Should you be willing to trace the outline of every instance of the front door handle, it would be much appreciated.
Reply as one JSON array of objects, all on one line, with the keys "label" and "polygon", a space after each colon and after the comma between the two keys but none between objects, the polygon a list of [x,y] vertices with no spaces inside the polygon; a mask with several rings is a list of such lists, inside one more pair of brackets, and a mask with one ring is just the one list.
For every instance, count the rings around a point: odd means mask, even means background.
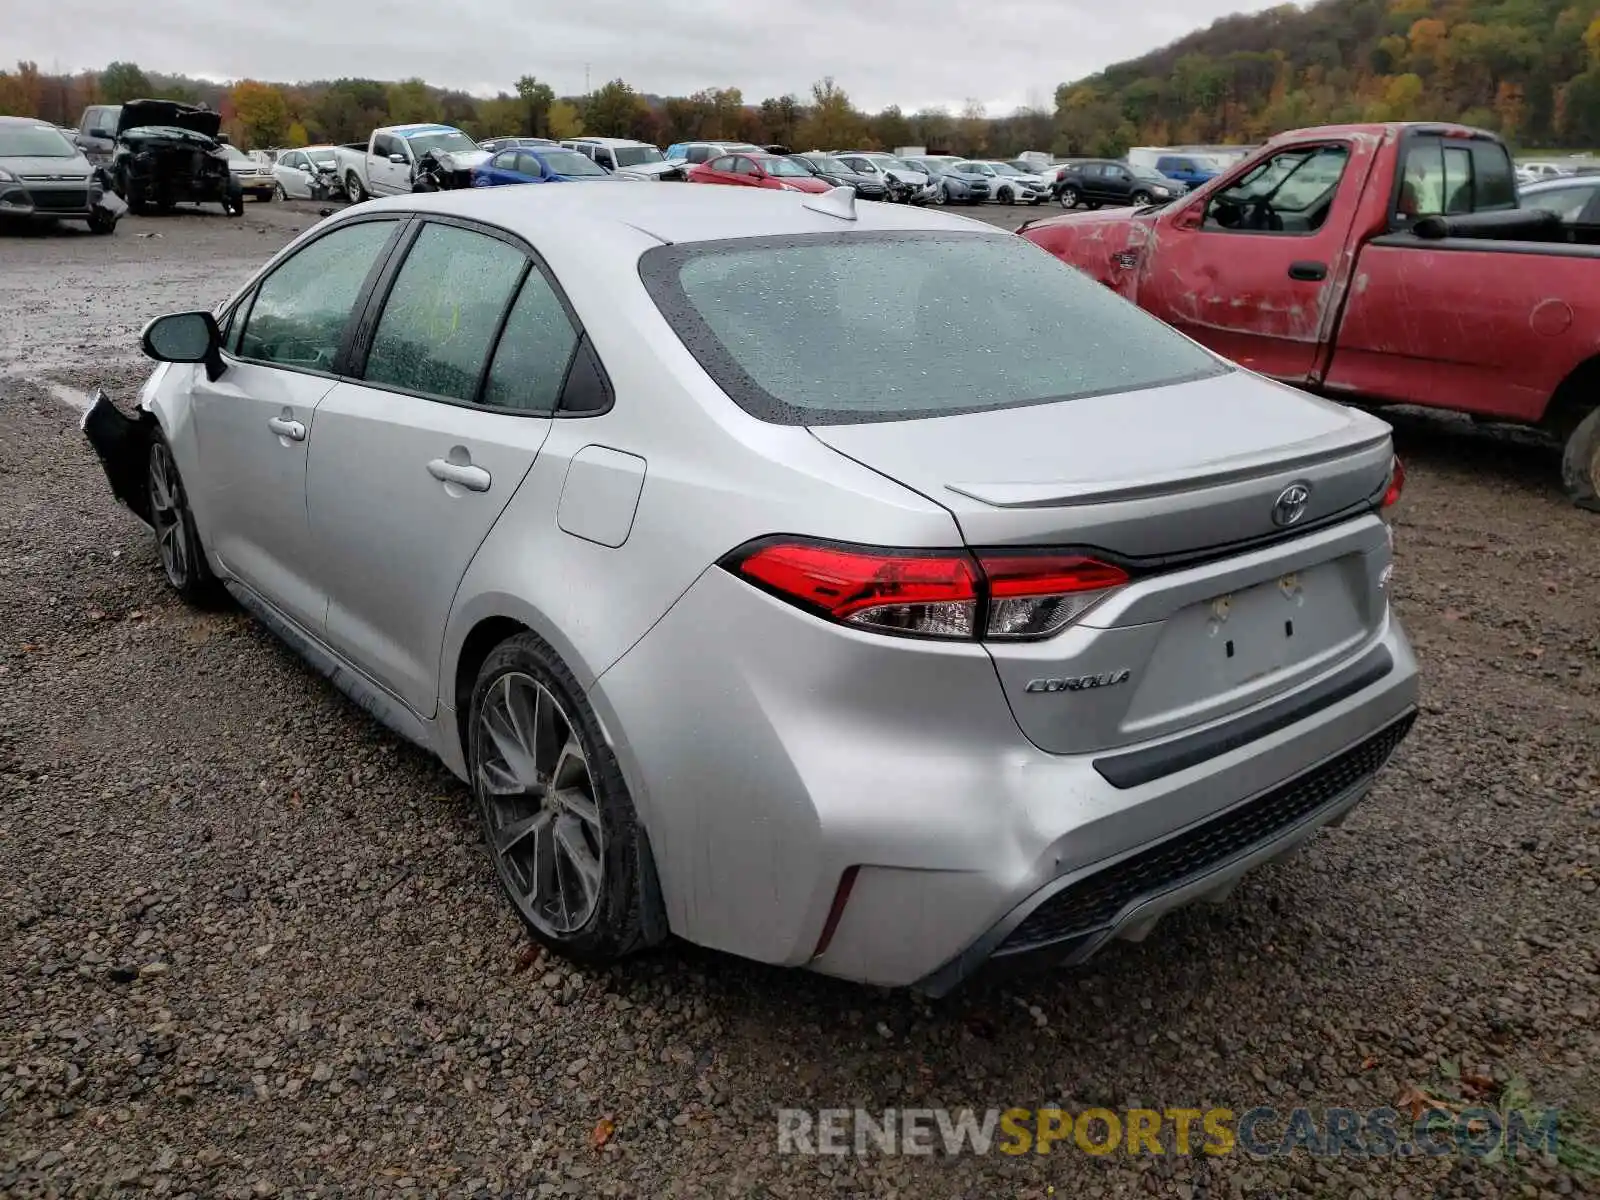
[{"label": "front door handle", "polygon": [[1327,264],[1313,261],[1301,261],[1290,264],[1288,273],[1290,278],[1299,281],[1321,281],[1326,278],[1328,269]]},{"label": "front door handle", "polygon": [[295,441],[303,441],[306,436],[306,427],[301,423],[291,419],[280,417],[274,417],[267,420],[267,427],[277,435]]},{"label": "front door handle", "polygon": [[433,459],[428,464],[428,471],[436,479],[445,483],[451,483],[474,492],[485,492],[491,487],[492,475],[484,468],[468,464],[457,464],[444,459]]}]

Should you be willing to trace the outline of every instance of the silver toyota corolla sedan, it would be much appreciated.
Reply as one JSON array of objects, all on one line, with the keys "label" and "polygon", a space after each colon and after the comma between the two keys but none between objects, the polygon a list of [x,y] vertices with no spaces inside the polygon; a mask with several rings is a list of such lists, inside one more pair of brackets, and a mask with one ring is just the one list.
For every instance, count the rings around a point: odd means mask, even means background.
[{"label": "silver toyota corolla sedan", "polygon": [[146,328],[143,349],[160,362],[129,418],[101,396],[84,420],[116,495],[153,527],[170,584],[195,603],[226,591],[385,724],[435,753],[473,789],[498,880],[537,939],[573,958],[606,961],[672,934],[744,957],[941,994],[989,958],[1039,950],[1080,962],[1113,936],[1140,937],[1170,907],[1227,892],[1242,873],[1346,815],[1411,726],[1417,700],[1416,661],[1387,603],[1392,541],[1384,513],[1402,486],[1386,424],[1236,369],[1020,238],[959,217],[822,195],[741,189],[503,189],[411,195],[344,211],[297,239],[215,312],[177,313]]}]

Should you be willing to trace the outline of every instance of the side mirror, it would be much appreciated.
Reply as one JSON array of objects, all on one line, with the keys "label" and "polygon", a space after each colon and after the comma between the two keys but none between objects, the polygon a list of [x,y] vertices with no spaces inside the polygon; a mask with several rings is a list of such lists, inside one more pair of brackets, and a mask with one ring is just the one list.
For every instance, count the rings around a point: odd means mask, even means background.
[{"label": "side mirror", "polygon": [[1186,230],[1197,230],[1202,226],[1204,215],[1204,204],[1196,203],[1187,206],[1174,215],[1172,223],[1175,228]]},{"label": "side mirror", "polygon": [[408,161],[405,155],[398,153],[393,153],[388,156],[388,160],[391,164],[398,165],[404,165]]},{"label": "side mirror", "polygon": [[206,363],[209,378],[214,379],[221,375],[220,334],[214,316],[208,311],[171,314],[157,318],[147,325],[141,335],[141,349],[146,356],[159,362],[182,363]]},{"label": "side mirror", "polygon": [[88,132],[88,136],[92,138],[101,139],[109,139],[112,135],[105,129],[101,127],[93,127]]}]

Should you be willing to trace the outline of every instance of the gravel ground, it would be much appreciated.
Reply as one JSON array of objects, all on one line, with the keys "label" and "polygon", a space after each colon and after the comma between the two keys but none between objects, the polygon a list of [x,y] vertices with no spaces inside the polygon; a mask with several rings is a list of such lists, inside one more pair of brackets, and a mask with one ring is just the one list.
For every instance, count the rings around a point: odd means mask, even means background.
[{"label": "gravel ground", "polygon": [[63,398],[102,379],[125,400],[143,376],[132,335],[158,311],[210,304],[317,213],[309,206],[256,205],[239,221],[197,216],[127,221],[112,240],[70,234],[0,239],[0,1194],[699,1196],[760,1197],[1325,1196],[1534,1195],[1600,1191],[1596,1177],[1560,1163],[1106,1155],[814,1158],[776,1154],[778,1107],[1121,1107],[1386,1106],[1410,1085],[1448,1090],[1453,1069],[1496,1095],[1521,1078],[1534,1105],[1563,1105],[1571,1122],[1562,1145],[1600,1143],[1600,554],[1600,523],[1561,501],[1550,448],[1433,417],[1398,420],[1411,481],[1398,533],[1397,603],[1426,669],[1424,714],[1367,802],[1292,861],[1257,872],[1223,905],[1186,911],[1075,972],[982,978],[939,1004],[672,946],[613,971],[583,972],[536,955],[496,893],[467,793],[441,767],[378,728],[240,614],[189,612],[166,592],[147,533],[115,504]]}]

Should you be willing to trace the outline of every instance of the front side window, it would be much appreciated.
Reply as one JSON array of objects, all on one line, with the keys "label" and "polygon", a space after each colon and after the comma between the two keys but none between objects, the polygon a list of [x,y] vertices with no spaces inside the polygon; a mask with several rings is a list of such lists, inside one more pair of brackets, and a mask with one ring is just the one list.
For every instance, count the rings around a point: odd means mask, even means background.
[{"label": "front side window", "polygon": [[368,382],[458,401],[471,401],[475,396],[493,338],[527,261],[522,252],[497,238],[447,225],[428,224],[417,237],[383,307],[362,377]]},{"label": "front side window", "polygon": [[1309,235],[1321,229],[1329,214],[1349,158],[1349,146],[1340,143],[1317,146],[1297,147],[1269,156],[1223,190],[1218,191],[1207,204],[1203,228],[1215,231]]},{"label": "front side window", "polygon": [[510,160],[510,169],[519,174],[533,178],[542,178],[544,173],[543,165],[537,156],[525,152],[515,152],[507,156]]},{"label": "front side window", "polygon": [[990,410],[1152,387],[1225,372],[1228,366],[1141,310],[1022,239],[985,233],[865,233],[764,238],[657,247],[641,259],[641,275],[660,312],[718,385],[742,408],[765,421],[806,425],[884,421]]},{"label": "front side window", "polygon": [[349,321],[366,280],[396,227],[393,221],[365,221],[339,228],[314,241],[279,266],[259,285],[239,341],[238,357],[273,365],[327,372],[332,370]]},{"label": "front side window", "polygon": [[542,413],[554,413],[578,338],[570,319],[550,284],[538,270],[530,270],[506,321],[487,380],[482,402],[487,405]]},{"label": "front side window", "polygon": [[518,169],[518,154],[514,151],[507,151],[497,154],[492,160],[492,166],[497,169],[509,171],[514,171]]}]

